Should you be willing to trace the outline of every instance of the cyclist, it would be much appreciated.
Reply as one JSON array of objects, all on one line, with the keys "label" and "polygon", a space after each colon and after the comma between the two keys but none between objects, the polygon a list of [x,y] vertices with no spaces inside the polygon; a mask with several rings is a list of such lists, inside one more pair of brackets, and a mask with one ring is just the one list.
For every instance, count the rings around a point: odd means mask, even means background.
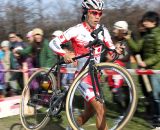
[{"label": "cyclist", "polygon": [[[61,36],[57,37],[50,41],[49,45],[52,50],[63,57],[65,62],[68,63],[73,62],[72,57],[71,55],[67,53],[62,49],[60,45],[65,43],[69,41],[71,41],[76,56],[84,54],[90,51],[84,46],[90,42],[88,41],[92,41],[95,39],[91,36],[91,32],[100,27],[99,23],[102,16],[103,9],[104,3],[102,0],[84,0],[82,3],[83,14],[82,15],[82,23],[72,27],[65,31],[63,33]],[[91,81],[90,76],[86,76],[88,77],[82,82],[86,82],[84,84],[79,86],[80,91],[82,94],[85,100],[85,111],[78,117],[77,121],[80,126],[84,124],[94,113],[95,111],[96,115],[96,126],[98,130],[106,130],[108,129],[106,123],[105,117],[106,113],[106,109],[104,105],[95,99],[95,97]],[[98,34],[98,38],[102,40],[105,44],[105,45],[111,49],[115,49],[115,47],[112,42],[110,35],[107,29],[103,27],[104,33],[104,35],[101,33]],[[95,52],[94,57],[95,55],[95,61],[98,63],[100,60],[100,55],[102,47],[98,46],[99,47],[95,47]],[[79,70],[80,71],[84,64],[87,59],[87,57],[79,59],[78,58],[77,69],[77,74]],[[118,53],[121,53],[122,49],[119,45],[116,49]]]}]

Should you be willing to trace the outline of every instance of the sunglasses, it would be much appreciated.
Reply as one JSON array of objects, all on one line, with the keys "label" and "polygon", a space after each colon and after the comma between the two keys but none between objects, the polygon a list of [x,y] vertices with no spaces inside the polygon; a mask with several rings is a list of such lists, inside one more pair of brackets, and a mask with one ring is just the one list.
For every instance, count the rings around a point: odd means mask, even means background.
[{"label": "sunglasses", "polygon": [[89,12],[90,13],[95,16],[99,15],[97,16],[101,17],[103,13],[101,12],[103,11],[92,10],[88,10]]}]

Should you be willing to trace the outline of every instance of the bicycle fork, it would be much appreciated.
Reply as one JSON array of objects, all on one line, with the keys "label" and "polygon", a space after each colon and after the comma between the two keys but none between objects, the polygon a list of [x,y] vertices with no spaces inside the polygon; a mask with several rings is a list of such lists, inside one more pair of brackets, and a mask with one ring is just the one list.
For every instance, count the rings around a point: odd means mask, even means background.
[{"label": "bicycle fork", "polygon": [[[99,83],[99,79],[98,78],[99,74],[97,73],[98,71],[97,67],[95,65],[91,65],[89,68],[89,70],[91,78],[92,83],[95,96],[95,99],[101,103],[104,103],[104,96],[101,88]],[[97,89],[99,93],[98,95],[97,93]]]}]

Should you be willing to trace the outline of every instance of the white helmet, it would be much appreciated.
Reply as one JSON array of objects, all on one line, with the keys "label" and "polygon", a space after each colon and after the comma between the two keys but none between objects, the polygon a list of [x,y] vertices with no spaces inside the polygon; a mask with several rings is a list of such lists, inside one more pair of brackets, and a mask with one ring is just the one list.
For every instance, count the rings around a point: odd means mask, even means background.
[{"label": "white helmet", "polygon": [[60,36],[63,34],[63,31],[59,30],[57,30],[53,32],[52,35],[53,36],[59,37]]},{"label": "white helmet", "polygon": [[114,27],[114,28],[119,29],[128,30],[128,23],[125,21],[117,21],[119,22],[115,22]]},{"label": "white helmet", "polygon": [[33,31],[29,31],[26,35],[27,38],[29,38],[33,36]]},{"label": "white helmet", "polygon": [[5,40],[1,42],[1,47],[9,47],[10,43],[8,40]]},{"label": "white helmet", "polygon": [[82,8],[86,9],[90,9],[103,10],[104,9],[103,5],[104,7],[104,2],[101,0],[84,0],[82,3]]}]

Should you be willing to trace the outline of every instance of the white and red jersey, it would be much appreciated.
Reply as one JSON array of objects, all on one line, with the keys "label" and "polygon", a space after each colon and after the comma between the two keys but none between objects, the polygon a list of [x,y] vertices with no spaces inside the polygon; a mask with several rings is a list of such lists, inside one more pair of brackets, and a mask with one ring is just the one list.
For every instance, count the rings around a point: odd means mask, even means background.
[{"label": "white and red jersey", "polygon": [[[88,41],[93,41],[94,39],[91,35],[91,31],[87,26],[85,22],[82,23],[70,28],[63,33],[64,34],[50,41],[49,45],[52,50],[58,54],[62,56],[66,53],[65,52],[61,47],[61,46],[59,45],[64,44],[69,41],[73,42],[72,43],[72,46],[75,52],[75,54],[76,56],[87,53],[88,52],[88,48],[85,48],[85,44],[86,45],[90,42]],[[104,35],[103,37],[100,33],[98,36],[98,38],[102,40],[106,45],[107,47],[111,49],[115,49],[115,48],[113,44],[109,33],[107,29],[105,27],[104,29]],[[101,48],[101,46],[95,48],[95,57],[100,56]],[[95,29],[97,29],[100,25],[98,24]]]}]

